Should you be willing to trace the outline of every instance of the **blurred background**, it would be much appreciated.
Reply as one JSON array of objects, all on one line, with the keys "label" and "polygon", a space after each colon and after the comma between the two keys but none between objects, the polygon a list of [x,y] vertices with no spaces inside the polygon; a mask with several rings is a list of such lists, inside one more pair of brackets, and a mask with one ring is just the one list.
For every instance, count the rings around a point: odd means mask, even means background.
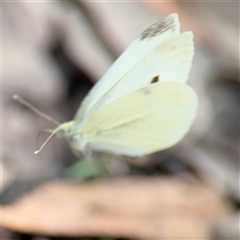
[{"label": "blurred background", "polygon": [[[140,159],[120,159],[121,164],[114,166],[112,176],[133,176],[150,178],[155,177],[171,179],[184,179],[184,184],[190,185],[196,182],[213,187],[217,197],[222,201],[221,208],[225,209],[220,222],[218,214],[212,224],[206,224],[204,239],[239,239],[239,219],[238,215],[240,199],[239,188],[239,97],[239,2],[184,2],[180,1],[170,2],[130,2],[71,1],[31,2],[17,1],[13,2],[1,2],[2,12],[1,20],[2,42],[2,150],[1,173],[1,202],[4,206],[15,202],[43,184],[65,178],[65,171],[78,161],[65,141],[55,138],[50,141],[40,155],[32,154],[49,135],[40,132],[44,129],[53,129],[55,126],[35,114],[12,100],[13,94],[18,94],[60,122],[71,120],[85,95],[107,70],[113,62],[136,37],[150,25],[174,12],[178,12],[182,31],[190,30],[194,33],[195,55],[188,83],[195,89],[199,97],[199,108],[198,115],[191,130],[181,143],[171,149]],[[46,231],[36,233],[27,227],[22,229],[3,222],[2,239],[52,239]],[[104,235],[93,230],[72,235],[69,229],[63,234],[57,232],[54,237],[60,240],[64,236],[82,239],[86,236],[98,239]],[[129,235],[115,234],[111,232],[112,239],[127,238],[149,239],[148,235],[139,236],[130,231]],[[109,221],[105,228],[112,228]],[[184,198],[189,202],[194,200]],[[29,234],[20,234],[25,231]]]}]

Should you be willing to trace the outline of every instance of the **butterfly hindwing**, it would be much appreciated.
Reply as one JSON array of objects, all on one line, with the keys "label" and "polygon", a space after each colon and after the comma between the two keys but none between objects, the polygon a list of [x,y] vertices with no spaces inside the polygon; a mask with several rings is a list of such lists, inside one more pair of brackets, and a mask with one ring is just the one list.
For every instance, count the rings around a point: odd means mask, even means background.
[{"label": "butterfly hindwing", "polygon": [[118,99],[106,106],[92,115],[85,125],[82,131],[83,138],[87,140],[91,149],[112,152],[119,154],[131,156],[139,156],[152,153],[170,147],[179,141],[186,133],[189,129],[196,114],[197,104],[197,98],[195,92],[187,85],[177,82],[166,82],[162,83],[155,83],[145,87]]}]

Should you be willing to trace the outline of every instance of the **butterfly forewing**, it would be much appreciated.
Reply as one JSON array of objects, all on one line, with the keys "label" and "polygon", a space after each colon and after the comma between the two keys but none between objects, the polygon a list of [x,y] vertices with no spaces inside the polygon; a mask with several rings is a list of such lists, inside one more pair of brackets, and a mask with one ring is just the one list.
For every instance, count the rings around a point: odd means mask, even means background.
[{"label": "butterfly forewing", "polygon": [[[124,52],[115,62],[107,72],[98,82],[89,93],[86,97],[82,103],[80,108],[76,114],[75,119],[81,121],[84,117],[85,119],[87,114],[98,101],[102,97],[106,94],[106,92],[110,91],[117,82],[121,81],[127,73],[139,63],[144,60],[142,59],[151,52],[157,47],[161,44],[178,35],[180,26],[177,14],[170,14],[167,18],[163,19],[151,26],[140,35]],[[137,79],[134,79],[136,85],[138,84]]]},{"label": "butterfly forewing", "polygon": [[186,133],[189,129],[196,114],[197,104],[197,98],[195,92],[188,86],[184,84],[176,82],[166,82],[164,83],[155,83],[132,93],[130,93],[116,100],[95,113],[88,121],[84,127],[82,134],[83,138],[88,142],[91,149],[107,151],[130,156],[139,156],[152,153],[170,147],[179,141]]},{"label": "butterfly forewing", "polygon": [[172,38],[166,42],[160,45],[151,52],[140,62],[119,81],[105,94],[105,96],[98,101],[86,116],[86,120],[95,112],[99,110],[115,100],[127,94],[135,91],[151,84],[152,80],[157,76],[157,81],[162,82],[173,81],[177,81],[185,83],[188,77],[192,61],[193,55],[193,36],[191,32],[186,32]]}]

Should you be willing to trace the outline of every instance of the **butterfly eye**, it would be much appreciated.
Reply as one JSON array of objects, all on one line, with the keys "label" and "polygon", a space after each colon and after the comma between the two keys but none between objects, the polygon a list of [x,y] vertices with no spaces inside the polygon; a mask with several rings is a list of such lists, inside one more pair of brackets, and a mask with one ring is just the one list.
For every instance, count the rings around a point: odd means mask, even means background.
[{"label": "butterfly eye", "polygon": [[78,133],[79,134],[75,134],[70,136],[70,140],[73,144],[77,144],[81,142],[82,136],[82,135]]},{"label": "butterfly eye", "polygon": [[155,76],[151,81],[150,84],[154,83],[159,82],[159,76]]}]

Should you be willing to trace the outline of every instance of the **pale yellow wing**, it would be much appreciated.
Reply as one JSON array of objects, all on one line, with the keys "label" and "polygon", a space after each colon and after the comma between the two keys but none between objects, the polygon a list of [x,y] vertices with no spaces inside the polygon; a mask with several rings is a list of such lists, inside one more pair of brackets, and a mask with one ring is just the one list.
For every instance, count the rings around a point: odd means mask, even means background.
[{"label": "pale yellow wing", "polygon": [[[152,25],[139,36],[123,53],[115,62],[102,78],[98,82],[91,90],[82,103],[75,117],[75,119],[80,121],[84,118],[86,118],[86,115],[100,99],[106,99],[106,93],[111,92],[113,88],[122,95],[126,94],[128,92],[124,92],[129,88],[118,83],[123,81],[125,85],[126,84],[138,86],[142,87],[146,85],[146,81],[150,80],[141,78],[142,83],[133,76],[135,75],[140,76],[135,69],[138,65],[144,62],[144,58],[151,53],[155,53],[155,49],[180,33],[180,26],[177,14],[172,14],[167,17]],[[191,46],[191,56],[188,60],[190,65],[192,60],[193,50],[193,46]],[[158,67],[164,61],[164,58],[159,62],[154,65]],[[131,73],[133,69],[135,73]],[[108,99],[108,101],[112,100],[114,99]]]},{"label": "pale yellow wing", "polygon": [[111,103],[101,110],[96,112],[88,121],[82,131],[82,137],[89,143],[89,147],[95,150],[105,151],[123,155],[134,156],[139,156],[152,153],[172,146],[182,139],[189,129],[196,114],[197,108],[197,97],[192,88],[184,84],[177,82],[165,82],[163,83],[154,83],[135,92],[126,95]]},{"label": "pale yellow wing", "polygon": [[110,103],[123,96],[129,93],[134,92],[146,86],[150,85],[153,80],[161,82],[173,81],[173,80],[185,83],[188,77],[192,62],[193,52],[193,34],[190,32],[186,32],[179,35],[168,40],[168,41],[163,43],[152,51],[140,62],[119,81],[101,98],[97,102],[85,117],[83,124],[84,125],[87,120],[94,112],[98,111],[103,108]]}]

